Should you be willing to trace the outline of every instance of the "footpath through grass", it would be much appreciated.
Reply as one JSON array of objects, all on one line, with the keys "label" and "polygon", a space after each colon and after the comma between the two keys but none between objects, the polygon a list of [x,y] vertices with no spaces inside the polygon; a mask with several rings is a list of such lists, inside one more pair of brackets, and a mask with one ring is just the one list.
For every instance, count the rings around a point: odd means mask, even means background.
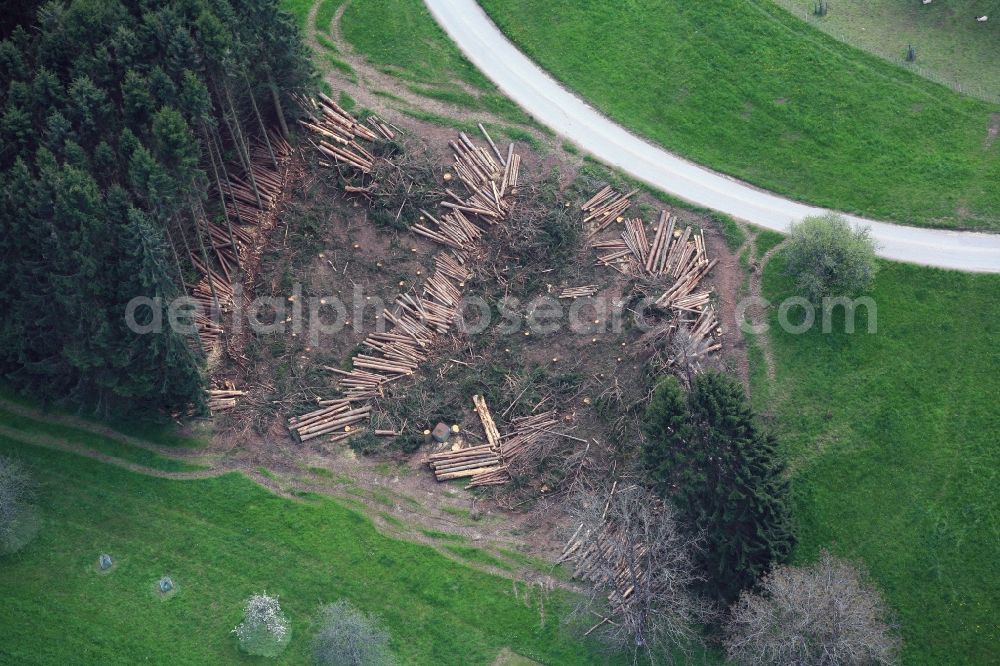
[{"label": "footpath through grass", "polygon": [[481,0],[493,19],[529,56],[616,121],[693,160],[774,191],[815,204],[904,223],[960,228],[1000,229],[1000,141],[985,147],[990,115],[1000,108],[956,93],[831,38],[765,0],[638,0],[617,3],[600,0]]},{"label": "footpath through grass", "polygon": [[[792,458],[797,515],[801,525],[800,562],[814,558],[821,547],[866,562],[898,615],[905,641],[904,664],[992,664],[1000,641],[1000,493],[1000,408],[1000,276],[969,275],[884,262],[872,295],[877,304],[877,334],[866,335],[863,308],[855,335],[844,334],[843,317],[835,320],[832,334],[822,334],[818,325],[802,336],[782,332],[772,317],[770,339],[776,362],[776,383],[767,388],[766,372],[753,372],[755,398],[772,395],[771,407],[782,444]],[[780,252],[765,269],[764,295],[773,302],[793,294]]]},{"label": "footpath through grass", "polygon": [[[565,599],[557,592],[547,599],[541,612],[536,589],[531,591],[531,603],[515,598],[511,581],[463,566],[427,547],[379,535],[368,520],[328,499],[313,496],[300,503],[276,497],[237,473],[200,481],[175,481],[142,476],[71,454],[33,447],[0,436],[0,454],[21,457],[39,482],[43,523],[39,537],[18,555],[0,561],[0,585],[5,599],[0,612],[0,663],[45,664],[94,663],[107,664],[159,663],[212,664],[244,662],[230,631],[241,620],[243,600],[256,591],[277,594],[292,623],[292,642],[279,663],[306,663],[314,613],[322,603],[347,598],[358,607],[379,616],[392,637],[392,647],[403,664],[489,664],[504,647],[547,664],[600,662],[559,626]],[[160,598],[153,585],[164,573],[174,577],[179,592],[169,598]],[[94,570],[99,553],[109,552],[118,564],[109,574]]]},{"label": "footpath through grass", "polygon": [[[532,125],[531,119],[512,102],[501,94],[495,86],[468,61],[435,22],[421,0],[363,0],[350,2],[340,22],[344,39],[373,66],[400,79],[411,93],[473,111],[487,111],[511,123]],[[433,122],[431,118],[421,118]]]}]

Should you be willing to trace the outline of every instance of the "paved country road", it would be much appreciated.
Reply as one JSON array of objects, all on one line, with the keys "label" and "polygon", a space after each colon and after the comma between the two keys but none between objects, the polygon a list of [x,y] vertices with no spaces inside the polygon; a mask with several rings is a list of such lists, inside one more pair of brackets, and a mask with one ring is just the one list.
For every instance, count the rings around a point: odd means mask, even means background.
[{"label": "paved country road", "polygon": [[[719,211],[761,227],[783,232],[795,221],[824,211],[756,188],[680,158],[640,138],[614,123],[569,91],[524,55],[506,38],[474,0],[424,0],[432,15],[468,58],[509,97],[538,121],[576,144],[599,160],[655,187],[692,203]],[[958,270],[1000,273],[1000,235],[909,227],[846,215],[854,224],[870,226],[881,256],[889,259]]]}]

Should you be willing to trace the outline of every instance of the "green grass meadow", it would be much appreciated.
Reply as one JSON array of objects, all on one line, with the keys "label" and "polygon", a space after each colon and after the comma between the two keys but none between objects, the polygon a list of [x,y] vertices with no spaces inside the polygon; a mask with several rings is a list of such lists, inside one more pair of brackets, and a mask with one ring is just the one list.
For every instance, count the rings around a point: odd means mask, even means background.
[{"label": "green grass meadow", "polygon": [[[796,559],[807,562],[824,546],[836,554],[865,561],[897,614],[905,641],[904,664],[993,664],[1000,641],[1000,576],[996,575],[1000,554],[1000,401],[1000,276],[962,274],[885,262],[876,280],[877,333],[867,335],[863,313],[854,336],[845,333],[843,317],[833,319],[833,334],[823,334],[818,323],[806,335],[783,333],[772,316],[770,338],[776,361],[776,383],[768,386],[759,353],[751,356],[755,397],[761,409],[769,409],[781,442],[790,457],[801,537]],[[764,295],[774,303],[794,293],[778,253],[765,270]]]},{"label": "green grass meadow", "polygon": [[461,55],[458,49],[439,27],[420,0],[364,0],[351,3],[345,11],[342,23],[344,38],[375,67],[416,83],[436,85],[448,84],[457,80],[479,91],[492,92],[496,90],[492,83]]},{"label": "green grass meadow", "polygon": [[[38,537],[21,552],[0,560],[0,586],[5,600],[0,609],[0,663],[23,664],[210,664],[259,662],[242,656],[230,631],[241,620],[243,600],[256,591],[277,594],[292,623],[292,642],[278,663],[307,663],[312,619],[320,604],[344,598],[380,619],[392,637],[391,644],[401,663],[442,664],[490,664],[504,648],[551,665],[599,662],[582,643],[571,638],[559,621],[567,600],[558,591],[545,600],[543,612],[535,589],[529,602],[514,597],[514,588],[525,586],[464,566],[428,547],[382,536],[363,516],[319,495],[293,501],[275,496],[237,473],[193,482],[146,477],[72,454],[40,448],[0,436],[0,454],[19,457],[28,465],[39,486],[42,526]],[[177,593],[163,599],[153,586],[164,573],[175,578]],[[111,554],[117,565],[108,573],[98,573],[95,562],[102,551]],[[461,558],[474,561],[485,559],[475,549],[462,547]]]},{"label": "green grass meadow", "polygon": [[966,97],[829,37],[766,0],[707,0],[695,3],[676,0],[636,0],[614,3],[597,0],[483,0],[482,4],[497,23],[530,57],[613,119],[685,157],[795,199],[906,224],[1000,230],[1000,145],[984,146],[991,117],[1000,107]]},{"label": "green grass meadow", "polygon": [[[835,2],[825,17],[814,16],[815,0],[771,0],[789,9],[819,29],[837,38],[959,90],[974,95],[983,94],[987,100],[1000,98],[1000,69],[995,64],[1000,55],[1000,0],[952,0],[927,3],[892,0],[866,0],[862,2]],[[905,62],[906,48],[912,44],[917,55],[912,65]],[[990,20],[979,23],[976,18],[986,14]]]}]

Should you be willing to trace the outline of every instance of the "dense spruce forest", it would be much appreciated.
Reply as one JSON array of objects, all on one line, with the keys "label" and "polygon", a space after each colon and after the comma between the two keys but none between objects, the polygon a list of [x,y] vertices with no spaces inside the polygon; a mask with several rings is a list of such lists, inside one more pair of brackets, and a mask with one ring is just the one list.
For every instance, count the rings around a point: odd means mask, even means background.
[{"label": "dense spruce forest", "polygon": [[[312,86],[313,74],[297,29],[273,0],[52,0],[31,11],[6,16],[0,46],[0,227],[0,369],[4,383],[47,401],[83,404],[102,411],[183,407],[200,403],[206,349],[199,335],[178,335],[165,325],[160,333],[136,334],[125,324],[125,307],[135,296],[162,298],[162,316],[169,298],[209,286],[207,296],[217,303],[221,296],[211,275],[234,276],[240,262],[236,237],[247,237],[237,226],[249,222],[246,198],[260,206],[264,185],[252,165],[264,155],[274,160],[294,107],[292,96]],[[154,314],[148,306],[136,311],[137,320],[151,322]]]}]

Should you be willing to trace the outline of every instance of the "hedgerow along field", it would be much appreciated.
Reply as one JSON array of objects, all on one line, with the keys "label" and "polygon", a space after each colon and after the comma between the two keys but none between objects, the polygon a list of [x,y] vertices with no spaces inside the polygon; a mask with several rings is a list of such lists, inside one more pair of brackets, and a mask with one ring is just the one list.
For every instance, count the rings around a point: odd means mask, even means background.
[{"label": "hedgerow along field", "polygon": [[677,0],[638,0],[621,4],[594,0],[483,0],[482,4],[500,28],[536,62],[613,119],[687,158],[773,191],[815,204],[906,224],[991,230],[1000,228],[1000,145],[985,146],[991,116],[999,107],[958,94],[829,37],[766,0],[708,0],[696,3]]},{"label": "hedgerow along field", "polygon": [[[769,335],[776,362],[776,381],[770,386],[761,367],[751,368],[757,408],[771,412],[780,442],[790,459],[800,532],[796,561],[811,561],[822,547],[866,563],[896,613],[904,639],[903,664],[991,664],[1000,640],[1000,592],[995,571],[1000,557],[1000,499],[996,491],[1000,467],[998,394],[1000,378],[1000,276],[966,274],[883,262],[871,295],[877,304],[877,333],[866,334],[863,308],[855,335],[846,334],[842,317],[834,319],[832,334],[822,334],[819,324],[802,336],[782,332],[773,316]],[[764,270],[764,296],[774,303],[794,294],[779,252]]]},{"label": "hedgerow along field", "polygon": [[[37,538],[19,553],[3,559],[0,576],[5,602],[0,610],[0,663],[235,663],[244,660],[230,631],[241,619],[244,599],[256,592],[276,593],[292,622],[292,642],[278,663],[307,663],[313,616],[321,604],[346,598],[359,608],[378,616],[392,637],[392,647],[402,663],[491,663],[504,648],[549,663],[577,664],[604,661],[568,634],[559,622],[567,605],[561,593],[551,594],[541,611],[536,587],[525,602],[523,585],[461,565],[428,547],[385,537],[364,517],[327,498],[309,494],[300,501],[279,498],[237,473],[204,480],[180,481],[143,476],[73,454],[40,448],[0,435],[0,455],[15,456],[26,462],[38,484],[43,526]],[[165,573],[176,581],[177,593],[162,599],[153,587]],[[110,573],[97,573],[97,557],[106,551],[117,561]]]}]

